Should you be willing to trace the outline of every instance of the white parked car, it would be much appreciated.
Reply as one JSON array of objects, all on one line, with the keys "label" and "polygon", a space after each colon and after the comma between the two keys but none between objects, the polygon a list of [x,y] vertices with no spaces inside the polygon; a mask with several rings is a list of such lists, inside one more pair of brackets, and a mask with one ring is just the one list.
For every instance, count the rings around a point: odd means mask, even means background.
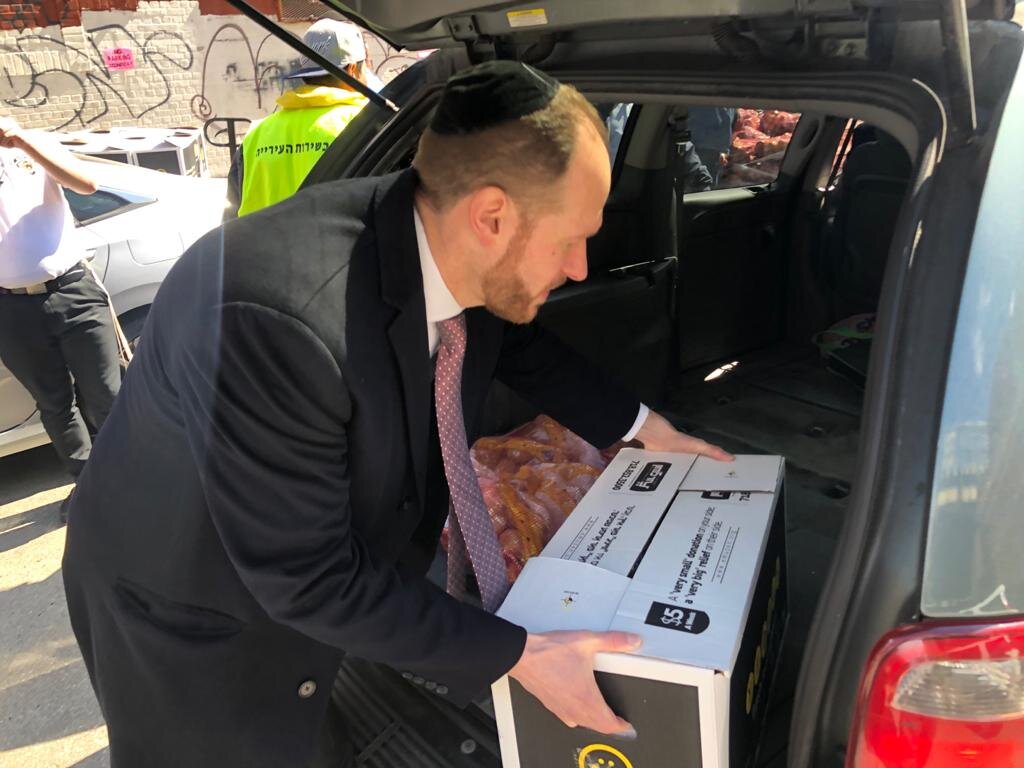
[{"label": "white parked car", "polygon": [[[180,176],[90,157],[82,157],[100,187],[95,194],[88,196],[66,191],[84,245],[94,270],[106,286],[125,333],[131,343],[137,342],[150,306],[161,282],[181,253],[203,234],[220,224],[226,200],[226,180]],[[41,423],[32,397],[0,363],[0,457],[38,446],[49,441]]]}]

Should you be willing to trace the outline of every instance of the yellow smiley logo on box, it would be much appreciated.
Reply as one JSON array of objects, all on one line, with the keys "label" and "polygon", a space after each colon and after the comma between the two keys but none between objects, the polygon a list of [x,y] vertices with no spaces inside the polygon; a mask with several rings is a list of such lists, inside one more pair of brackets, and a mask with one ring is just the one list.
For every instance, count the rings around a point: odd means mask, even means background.
[{"label": "yellow smiley logo on box", "polygon": [[601,744],[590,744],[579,753],[578,768],[633,768],[631,761],[620,751],[612,746]]}]

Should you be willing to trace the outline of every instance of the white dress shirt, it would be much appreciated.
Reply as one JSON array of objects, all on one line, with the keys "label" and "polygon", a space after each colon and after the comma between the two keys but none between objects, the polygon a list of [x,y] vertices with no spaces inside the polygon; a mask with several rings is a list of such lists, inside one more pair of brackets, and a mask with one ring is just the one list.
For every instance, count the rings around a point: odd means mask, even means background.
[{"label": "white dress shirt", "polygon": [[[421,218],[414,207],[414,222],[422,276],[425,303],[429,354],[433,357],[440,343],[439,334],[437,326],[439,322],[456,316],[464,311],[446,284],[436,264],[427,239]],[[649,408],[641,402],[634,425],[622,438],[624,442],[634,438],[644,423],[649,413]]]},{"label": "white dress shirt", "polygon": [[63,274],[85,257],[85,253],[75,228],[75,223],[61,187],[42,167],[20,149],[0,148],[0,288],[21,288],[52,279]]}]

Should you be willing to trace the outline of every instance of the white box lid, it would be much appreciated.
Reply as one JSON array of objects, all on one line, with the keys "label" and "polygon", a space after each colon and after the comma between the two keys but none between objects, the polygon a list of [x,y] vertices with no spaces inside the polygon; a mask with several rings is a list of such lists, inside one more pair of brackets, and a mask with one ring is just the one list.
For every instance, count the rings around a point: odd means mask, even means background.
[{"label": "white box lid", "polygon": [[691,454],[653,452],[636,449],[622,449],[606,468],[541,553],[540,557],[573,560],[602,568],[627,576],[697,457]]},{"label": "white box lid", "polygon": [[665,517],[621,601],[609,629],[634,632],[646,638],[640,654],[731,673],[737,657],[775,506],[775,494],[733,491],[725,498],[704,499],[699,493],[680,493]]},{"label": "white box lid", "polygon": [[575,561],[541,557],[534,557],[527,561],[515,584],[496,615],[523,627],[529,632],[536,633],[558,630],[581,630],[606,631],[615,615],[616,609],[630,582],[628,578],[610,571]]},{"label": "white box lid", "polygon": [[697,458],[679,487],[680,491],[729,491],[774,492],[778,489],[781,477],[782,463],[781,457],[773,455],[737,455],[733,462],[722,462],[703,456]]},{"label": "white box lid", "polygon": [[[540,555],[529,560],[497,614],[535,633],[556,630],[624,630],[641,635],[645,644],[632,655],[730,674],[735,664],[781,482],[783,459],[778,456],[738,456],[734,462],[724,463],[691,455],[625,449],[614,459]],[[629,574],[642,551],[644,555],[631,579]]]}]

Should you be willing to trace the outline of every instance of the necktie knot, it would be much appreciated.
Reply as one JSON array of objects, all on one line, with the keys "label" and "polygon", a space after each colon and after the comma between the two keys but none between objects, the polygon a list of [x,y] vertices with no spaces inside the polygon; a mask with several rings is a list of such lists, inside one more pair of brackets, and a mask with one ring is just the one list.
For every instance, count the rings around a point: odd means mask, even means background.
[{"label": "necktie knot", "polygon": [[463,312],[454,317],[439,321],[437,325],[439,338],[442,345],[451,349],[463,349],[465,346],[466,335],[465,316]]}]

